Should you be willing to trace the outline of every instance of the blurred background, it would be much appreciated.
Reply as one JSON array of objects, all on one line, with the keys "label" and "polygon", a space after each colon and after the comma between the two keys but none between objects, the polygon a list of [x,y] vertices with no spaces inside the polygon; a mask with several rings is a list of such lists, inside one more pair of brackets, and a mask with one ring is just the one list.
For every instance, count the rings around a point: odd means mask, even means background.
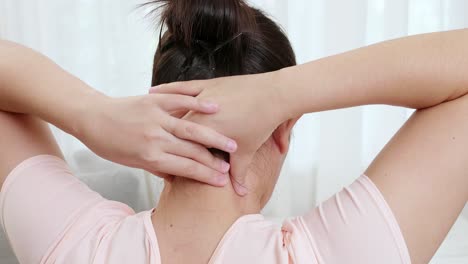
[{"label": "blurred background", "polygon": [[[159,31],[155,21],[145,16],[148,10],[136,8],[143,0],[0,0],[0,38],[18,42],[44,53],[68,71],[77,76],[95,88],[111,96],[127,96],[147,93],[150,84],[153,55],[156,47]],[[295,128],[292,146],[274,195],[264,211],[267,216],[279,222],[287,216],[302,214],[356,179],[409,116],[413,112],[408,109],[385,106],[368,106],[308,115],[302,118]],[[295,49],[299,63],[305,62],[385,40],[420,33],[468,27],[468,1],[460,0],[251,0],[250,3],[266,11],[284,27]],[[79,178],[107,198],[124,202],[138,211],[150,209],[155,206],[163,184],[157,178],[141,170],[131,169],[100,159],[74,138],[54,128],[55,134],[67,159]],[[468,210],[464,211],[431,264],[468,264]],[[2,233],[0,231],[0,264],[13,264],[17,263]]]}]

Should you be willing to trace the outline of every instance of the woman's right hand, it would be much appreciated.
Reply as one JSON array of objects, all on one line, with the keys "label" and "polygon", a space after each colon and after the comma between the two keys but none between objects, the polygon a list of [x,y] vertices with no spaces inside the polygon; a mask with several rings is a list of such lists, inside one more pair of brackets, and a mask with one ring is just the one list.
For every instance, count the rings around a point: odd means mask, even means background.
[{"label": "woman's right hand", "polygon": [[239,149],[231,155],[231,173],[234,188],[239,195],[245,195],[248,191],[244,181],[247,170],[256,152],[266,141],[280,124],[290,118],[287,112],[287,107],[282,106],[282,96],[274,85],[274,75],[266,74],[230,77],[216,79],[166,84],[150,89],[151,94],[175,94],[193,96],[197,96],[197,98],[217,102],[220,106],[220,111],[212,115],[201,115],[193,112],[188,114],[185,118],[191,121],[211,128],[233,139],[238,143]]},{"label": "woman's right hand", "polygon": [[203,100],[191,96],[179,95],[160,94],[134,97],[118,98],[110,98],[102,96],[100,100],[89,104],[89,108],[78,123],[79,128],[76,136],[94,152],[104,158],[117,163],[132,167],[144,169],[156,175],[163,177],[174,175],[189,178],[216,186],[224,186],[228,181],[229,164],[211,154],[207,148],[216,148],[231,153],[236,151],[237,146],[236,142],[207,127],[171,116],[171,113],[179,111],[193,111],[208,115],[218,112],[220,107],[211,101]]}]

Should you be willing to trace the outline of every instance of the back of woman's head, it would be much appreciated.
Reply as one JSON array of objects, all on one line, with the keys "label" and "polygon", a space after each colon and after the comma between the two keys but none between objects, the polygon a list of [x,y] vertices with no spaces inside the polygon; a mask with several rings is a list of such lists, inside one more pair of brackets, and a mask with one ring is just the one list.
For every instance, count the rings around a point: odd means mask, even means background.
[{"label": "back of woman's head", "polygon": [[152,86],[170,82],[206,79],[235,75],[253,74],[273,71],[292,66],[296,64],[295,56],[289,41],[277,24],[263,14],[260,10],[250,7],[242,0],[158,0],[150,3],[157,5],[158,10],[162,10],[162,23],[167,29],[161,38],[154,59]]}]

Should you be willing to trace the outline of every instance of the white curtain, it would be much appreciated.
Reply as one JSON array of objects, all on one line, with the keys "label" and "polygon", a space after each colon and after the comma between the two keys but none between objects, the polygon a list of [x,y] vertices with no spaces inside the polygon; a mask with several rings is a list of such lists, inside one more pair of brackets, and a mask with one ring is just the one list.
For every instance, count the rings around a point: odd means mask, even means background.
[{"label": "white curtain", "polygon": [[[126,96],[146,93],[150,83],[152,58],[156,45],[158,32],[153,21],[144,17],[145,9],[136,9],[141,0],[0,0],[0,37],[18,42],[33,48],[47,55],[63,67],[92,86],[112,96]],[[292,146],[274,195],[263,212],[274,220],[303,213],[353,181],[361,174],[384,145],[412,113],[407,109],[384,106],[367,106],[357,108],[307,115],[302,118],[295,128]],[[250,0],[252,4],[270,13],[283,27],[290,37],[300,63],[385,40],[419,33],[468,27],[468,0],[355,0],[349,1],[327,0]],[[161,182],[140,170],[130,169],[105,161],[95,156],[78,141],[54,128],[55,134],[68,161],[81,179],[108,198],[125,202],[138,211],[153,207],[162,186]],[[461,219],[432,263],[468,263],[468,220]],[[10,259],[0,235],[0,263],[16,263]]]}]

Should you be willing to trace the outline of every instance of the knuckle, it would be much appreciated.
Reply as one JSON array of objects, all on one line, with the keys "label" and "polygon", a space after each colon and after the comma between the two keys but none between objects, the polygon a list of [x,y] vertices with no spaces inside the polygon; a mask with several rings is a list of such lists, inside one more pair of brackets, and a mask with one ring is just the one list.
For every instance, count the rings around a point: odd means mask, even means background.
[{"label": "knuckle", "polygon": [[157,148],[147,147],[147,148],[139,153],[139,158],[140,158],[142,162],[146,164],[145,166],[150,168],[154,170],[156,170],[161,167],[161,166],[164,162],[164,153],[158,150]]},{"label": "knuckle", "polygon": [[154,168],[158,168],[160,167],[162,163],[162,159],[161,159],[160,155],[154,155],[156,156],[152,156],[151,163]]},{"label": "knuckle", "polygon": [[200,99],[194,98],[193,97],[189,99],[188,106],[193,109],[198,109],[202,107],[202,103]]},{"label": "knuckle", "polygon": [[197,130],[195,126],[188,124],[187,123],[184,127],[184,133],[187,137],[192,138],[194,138],[197,134]]},{"label": "knuckle", "polygon": [[146,142],[150,142],[152,140],[153,136],[153,131],[149,129],[144,129],[143,133],[143,137],[145,141]]},{"label": "knuckle", "polygon": [[216,166],[216,162],[217,162],[216,158],[213,157],[209,152],[207,153],[198,149],[196,150],[198,151],[194,151],[194,159],[198,162],[210,167]]},{"label": "knuckle", "polygon": [[205,101],[204,100],[197,97],[190,97],[194,100],[192,100],[194,104],[201,105],[203,105],[201,104]]},{"label": "knuckle", "polygon": [[191,164],[187,164],[184,168],[185,173],[186,171],[186,176],[189,178],[193,178],[191,179],[197,178],[198,172],[198,165],[195,163],[189,163]]},{"label": "knuckle", "polygon": [[160,129],[156,129],[146,128],[143,132],[143,137],[147,143],[156,141],[162,143],[160,142],[164,142],[166,139],[163,133]]},{"label": "knuckle", "polygon": [[193,99],[189,97],[185,96],[179,98],[181,106],[184,108],[191,109],[195,104]]},{"label": "knuckle", "polygon": [[180,119],[169,117],[171,118],[166,118],[162,124],[162,125],[166,131],[172,134],[178,134],[179,132],[178,124],[179,120]]},{"label": "knuckle", "polygon": [[140,157],[145,163],[149,163],[154,164],[159,162],[159,154],[149,149],[143,150],[145,151],[140,152]]}]

